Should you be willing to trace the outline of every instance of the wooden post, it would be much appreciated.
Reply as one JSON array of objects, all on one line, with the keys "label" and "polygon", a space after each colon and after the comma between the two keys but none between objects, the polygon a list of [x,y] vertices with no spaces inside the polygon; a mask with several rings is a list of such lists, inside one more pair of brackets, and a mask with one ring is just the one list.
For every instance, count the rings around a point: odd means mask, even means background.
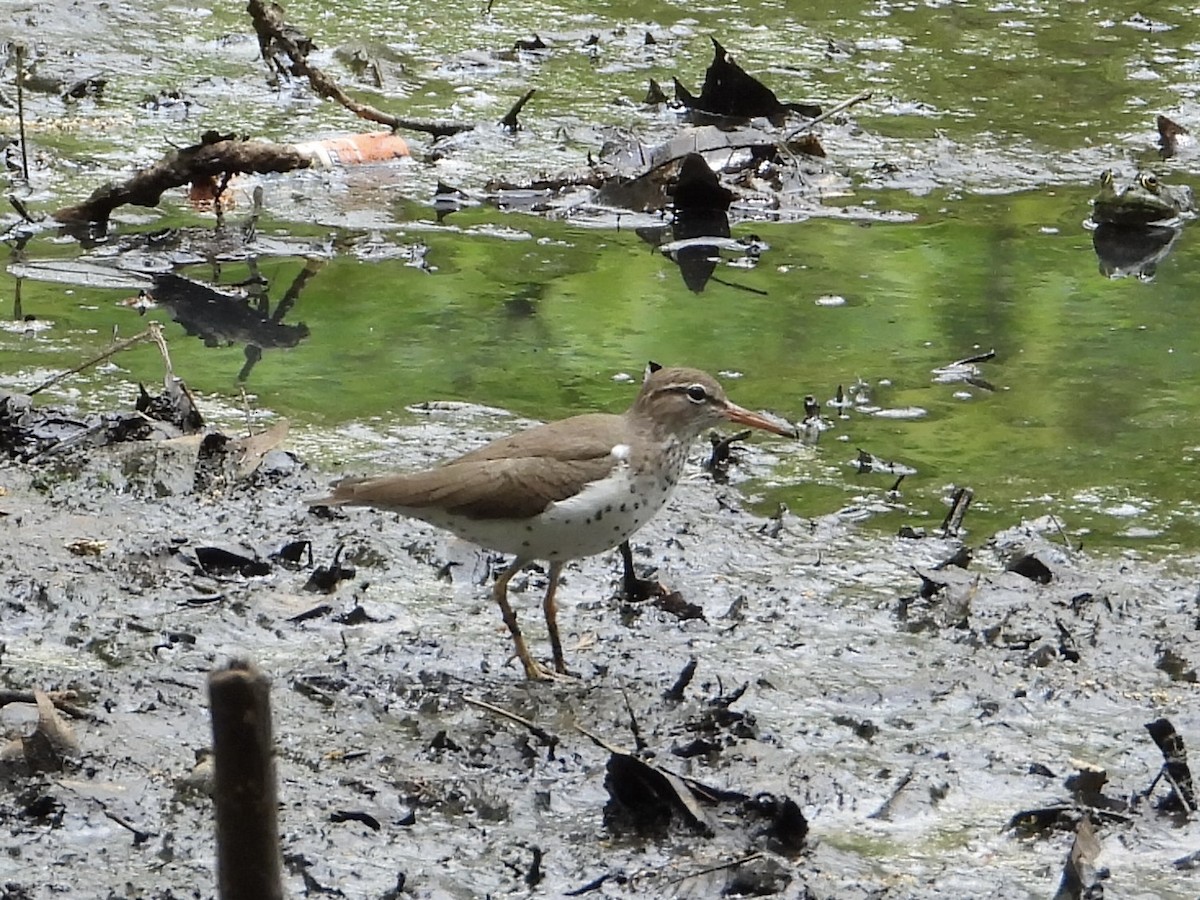
[{"label": "wooden post", "polygon": [[234,660],[225,668],[210,674],[208,684],[213,732],[218,882],[220,900],[282,900],[281,859],[277,824],[277,800],[268,679],[248,661]]}]

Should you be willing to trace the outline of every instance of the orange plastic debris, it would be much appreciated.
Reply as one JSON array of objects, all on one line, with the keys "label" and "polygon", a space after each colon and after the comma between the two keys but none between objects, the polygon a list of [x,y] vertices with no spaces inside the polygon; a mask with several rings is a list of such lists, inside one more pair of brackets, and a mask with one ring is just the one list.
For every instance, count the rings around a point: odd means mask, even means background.
[{"label": "orange plastic debris", "polygon": [[316,164],[326,168],[375,162],[384,162],[409,156],[409,148],[405,140],[392,132],[372,132],[294,144],[295,149],[310,156]]}]

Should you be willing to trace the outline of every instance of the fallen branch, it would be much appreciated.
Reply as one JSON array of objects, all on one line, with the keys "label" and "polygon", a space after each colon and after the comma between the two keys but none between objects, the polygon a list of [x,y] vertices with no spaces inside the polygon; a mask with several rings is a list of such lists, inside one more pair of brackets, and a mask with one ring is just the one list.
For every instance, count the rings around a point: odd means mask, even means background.
[{"label": "fallen branch", "polygon": [[783,143],[785,144],[800,134],[811,129],[818,124],[829,119],[833,116],[860,103],[871,99],[872,91],[866,90],[852,97],[840,102],[828,110],[809,120],[788,134]]},{"label": "fallen branch", "polygon": [[150,168],[139,172],[122,184],[109,183],[98,189],[83,203],[62,208],[53,214],[58,221],[68,224],[106,223],[114,209],[127,204],[148,207],[155,207],[167,190],[236,173],[275,173],[307,168],[313,163],[311,157],[292,146],[258,141],[243,141],[210,132],[203,136],[201,143],[172,152]]},{"label": "fallen branch", "polygon": [[[270,61],[270,48],[277,48],[285,53],[291,64],[291,75],[307,78],[314,91],[320,96],[335,101],[360,118],[383,125],[394,130],[403,129],[427,133],[436,137],[447,136],[470,130],[476,126],[470,124],[440,121],[405,119],[397,117],[354,99],[345,93],[333,78],[308,62],[306,48],[293,36],[295,32],[287,27],[283,17],[283,9],[276,3],[267,4],[260,0],[248,0],[247,11],[251,16],[265,60]],[[515,115],[518,105],[510,115]]]}]

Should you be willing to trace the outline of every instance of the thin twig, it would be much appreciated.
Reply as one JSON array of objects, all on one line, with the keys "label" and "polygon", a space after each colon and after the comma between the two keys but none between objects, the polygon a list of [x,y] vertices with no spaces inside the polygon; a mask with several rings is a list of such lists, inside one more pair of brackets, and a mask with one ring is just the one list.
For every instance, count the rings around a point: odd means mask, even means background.
[{"label": "thin twig", "polygon": [[610,743],[603,738],[589,731],[577,722],[574,722],[574,728],[598,746],[607,751],[614,754],[619,754],[627,756],[633,756],[634,754]]},{"label": "thin twig", "polygon": [[797,135],[807,130],[837,114],[872,97],[872,92],[867,89],[858,94],[837,104],[828,110],[806,122],[793,131],[784,139],[784,143],[791,140]]},{"label": "thin twig", "polygon": [[1165,775],[1165,766],[1160,768],[1160,769],[1148,787],[1139,795],[1141,798],[1148,799],[1152,794],[1159,781],[1164,779]]},{"label": "thin twig", "polygon": [[25,182],[29,184],[29,167],[28,162],[24,107],[24,84],[25,46],[19,43],[13,47],[17,68],[16,79],[19,133],[23,178]]},{"label": "thin twig", "polygon": [[72,368],[58,374],[28,392],[30,396],[34,395],[48,388],[70,376],[78,373],[138,343],[148,339],[153,339],[153,333],[159,328],[158,323],[154,322],[145,330],[131,337],[112,345],[109,349],[94,357]]},{"label": "thin twig", "polygon": [[955,361],[949,364],[948,368],[970,365],[977,363],[988,361],[995,358],[996,354],[996,350],[992,349],[991,350]]},{"label": "thin twig", "polygon": [[1050,518],[1063,542],[1064,548],[1070,557],[1074,549],[1069,538],[1065,533],[1057,516],[1050,514]]},{"label": "thin twig", "polygon": [[521,128],[518,119],[519,113],[535,93],[535,89],[529,89],[522,97],[518,99],[505,115],[498,123],[510,131],[515,132]]},{"label": "thin twig", "polygon": [[137,827],[121,816],[111,811],[103,801],[94,800],[99,806],[104,816],[132,833],[135,846],[140,845],[156,835],[154,832],[146,831]]},{"label": "thin twig", "polygon": [[790,149],[788,145],[797,135],[810,130],[816,125],[849,108],[871,98],[872,91],[863,91],[858,94],[837,104],[830,109],[806,122],[790,133],[775,145],[778,151],[795,165],[799,164],[799,156]]},{"label": "thin twig", "polygon": [[173,368],[169,354],[165,338],[162,333],[160,322],[152,321],[148,323],[147,330],[151,340],[155,343],[159,350],[164,363],[166,375],[170,378],[174,376]]},{"label": "thin twig", "polygon": [[253,437],[254,434],[248,395],[244,385],[239,385],[240,392],[242,401],[247,430],[247,437]]},{"label": "thin twig", "polygon": [[763,857],[763,853],[759,852],[755,852],[744,857],[721,864],[709,867],[695,872],[691,872],[674,879],[669,880],[667,884],[674,884],[688,879],[702,876],[716,872],[731,869],[755,861]]},{"label": "thin twig", "polygon": [[526,718],[503,708],[479,699],[464,695],[462,700],[469,704],[488,711],[521,725],[527,729],[537,737],[545,744],[552,749],[557,746],[559,740],[557,736],[552,734]]},{"label": "thin twig", "polygon": [[628,693],[623,685],[621,691],[630,722],[630,728],[635,742],[635,746],[638,752],[646,750],[648,745],[642,737],[640,731],[638,721],[631,704]]},{"label": "thin twig", "polygon": [[1164,765],[1160,773],[1161,777],[1169,784],[1186,813],[1196,812],[1189,800],[1190,791],[1186,792],[1169,770],[1169,765]]}]

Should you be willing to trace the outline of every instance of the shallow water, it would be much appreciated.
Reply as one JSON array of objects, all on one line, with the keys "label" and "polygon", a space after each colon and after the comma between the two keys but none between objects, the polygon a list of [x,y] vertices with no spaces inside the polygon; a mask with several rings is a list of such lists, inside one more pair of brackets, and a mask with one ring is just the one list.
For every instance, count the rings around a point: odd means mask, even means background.
[{"label": "shallow water", "polygon": [[[399,225],[374,241],[375,258],[335,256],[313,277],[285,321],[305,324],[312,333],[293,349],[268,349],[243,383],[258,405],[316,427],[356,421],[411,421],[403,407],[428,399],[469,400],[547,419],[590,408],[621,408],[634,389],[613,376],[639,377],[643,361],[678,362],[742,376],[725,380],[737,402],[800,419],[806,393],[829,402],[840,384],[862,401],[842,418],[834,406],[823,410],[831,425],[815,452],[771,441],[782,465],[756,491],[765,512],[781,501],[801,515],[820,515],[846,507],[869,507],[868,526],[938,525],[953,485],[970,485],[978,498],[966,524],[982,533],[1024,517],[1057,514],[1066,532],[1092,545],[1144,547],[1155,552],[1200,544],[1197,515],[1181,473],[1200,445],[1200,392],[1195,389],[1194,247],[1186,230],[1152,283],[1103,278],[1083,226],[1090,188],[1060,188],[1002,196],[967,196],[955,202],[953,220],[936,221],[938,200],[888,192],[875,200],[918,216],[913,224],[864,223],[824,218],[789,224],[735,223],[734,237],[755,233],[770,247],[758,259],[719,268],[703,293],[689,291],[674,264],[630,231],[605,231],[482,209],[462,211],[436,224],[428,210],[408,203],[398,211]],[[18,390],[106,345],[114,328],[132,334],[145,320],[118,302],[132,293],[25,282],[21,309],[52,328],[0,333],[7,364],[4,385]],[[174,364],[195,390],[236,399],[244,347],[211,347],[169,326]],[[150,347],[123,353],[111,368],[66,382],[84,392],[116,376],[156,381],[161,365]],[[914,469],[896,499],[886,495],[896,476],[858,473],[853,463],[857,447]],[[933,369],[992,348],[996,358],[979,364],[976,383],[939,379]],[[299,259],[269,259],[256,267],[280,294],[304,265]],[[234,284],[250,273],[242,263],[222,264],[219,281]],[[400,250],[420,243],[429,271],[411,266]],[[186,273],[211,279],[211,268],[193,265]]]}]

